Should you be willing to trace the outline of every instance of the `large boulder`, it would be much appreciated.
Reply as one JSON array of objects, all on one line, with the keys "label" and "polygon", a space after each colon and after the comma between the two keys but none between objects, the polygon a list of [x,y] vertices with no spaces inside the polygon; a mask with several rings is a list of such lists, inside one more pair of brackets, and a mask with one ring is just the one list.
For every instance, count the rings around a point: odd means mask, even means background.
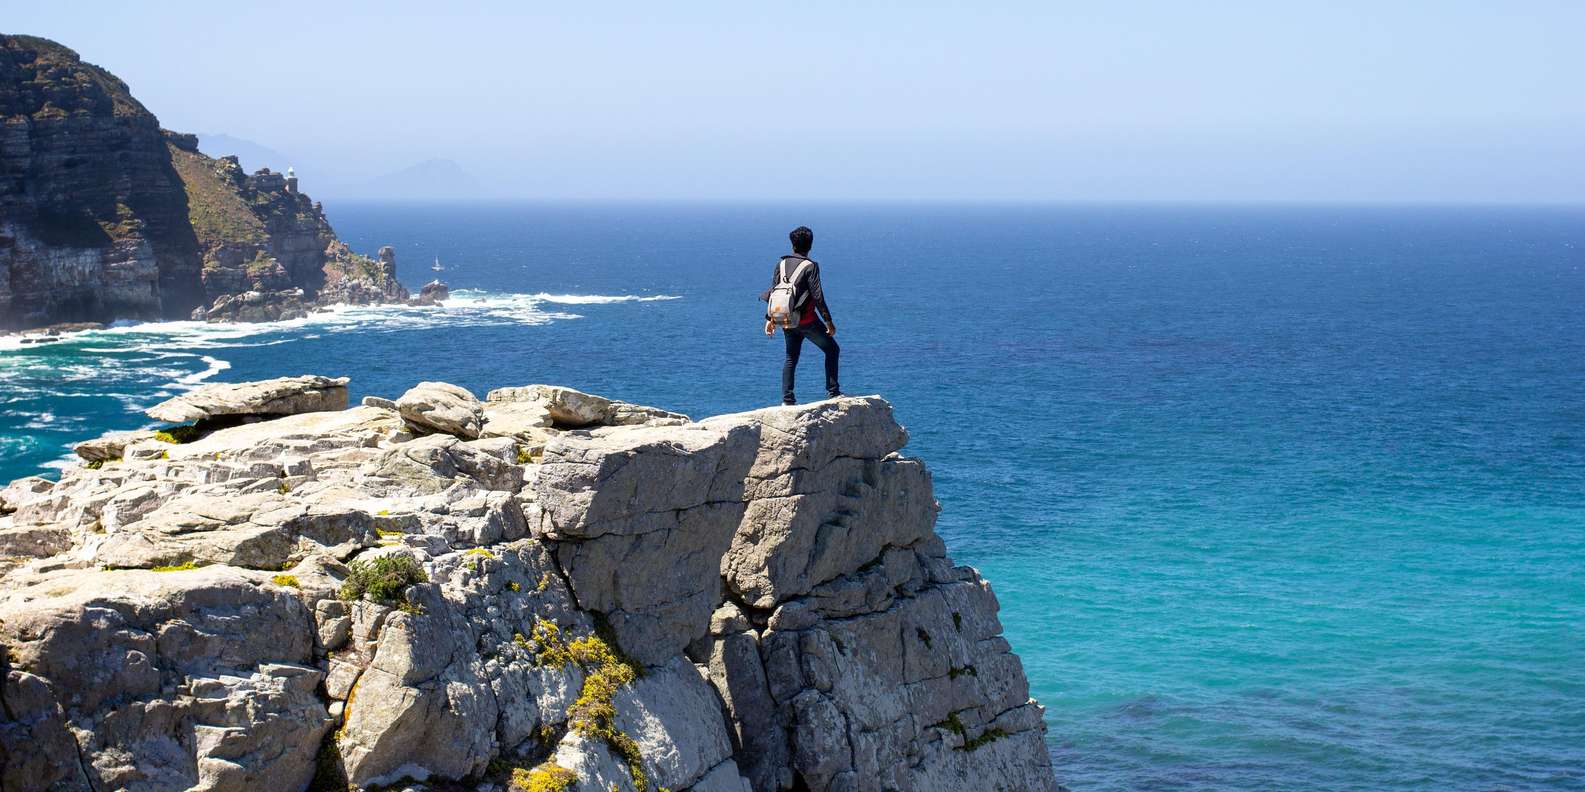
[{"label": "large boulder", "polygon": [[600,426],[675,425],[689,423],[688,416],[658,408],[618,401],[561,386],[536,384],[493,389],[487,394],[486,401],[495,404],[523,404],[532,405],[547,412],[553,426],[564,429],[570,429]]},{"label": "large boulder", "polygon": [[56,482],[37,476],[30,476],[14,481],[0,489],[0,514],[7,514],[16,511],[24,501],[31,500],[48,493],[54,488]]},{"label": "large boulder", "polygon": [[638,427],[596,435],[571,433],[548,443],[536,476],[527,483],[540,519],[529,523],[536,536],[559,542],[559,556],[581,606],[605,614],[621,644],[645,665],[662,663],[704,632],[721,596],[720,560],[729,548],[743,516],[743,480],[754,460],[755,430],[751,425]]},{"label": "large boulder", "polygon": [[561,727],[583,681],[580,669],[541,662],[536,655],[537,644],[528,639],[540,622],[557,624],[569,634],[592,633],[592,624],[573,608],[567,590],[553,570],[554,561],[539,543],[521,541],[497,546],[489,552],[454,552],[431,558],[431,585],[410,588],[406,612],[370,602],[326,603],[321,622],[326,648],[335,654],[326,688],[344,713],[344,724],[333,745],[347,781],[362,786],[387,785],[406,777],[440,776],[457,779],[483,771],[493,757],[526,746],[544,747],[546,736]]},{"label": "large boulder", "polygon": [[118,460],[122,458],[128,445],[139,442],[154,439],[155,433],[150,430],[110,433],[97,438],[79,443],[73,446],[73,451],[82,459],[89,462],[106,462]]},{"label": "large boulder", "polygon": [[616,426],[643,425],[679,425],[689,423],[691,419],[686,415],[648,406],[616,401],[611,404],[605,419],[606,424]]},{"label": "large boulder", "polygon": [[324,675],[314,665],[311,615],[287,590],[264,586],[238,569],[219,567],[173,572],[64,570],[37,577],[0,595],[0,636],[15,666],[47,682],[47,691],[27,692],[24,722],[43,740],[38,749],[47,758],[56,744],[49,714],[56,706],[76,738],[80,764],[62,768],[50,760],[36,763],[55,777],[35,777],[5,789],[87,788],[75,781],[83,774],[93,789],[302,789],[314,775],[314,752],[332,722],[315,691]]},{"label": "large boulder", "polygon": [[544,404],[537,402],[498,402],[486,402],[483,406],[483,423],[480,437],[514,437],[529,443],[540,449],[553,433],[551,429],[553,422],[550,412]]},{"label": "large boulder", "polygon": [[563,386],[537,385],[493,389],[488,393],[486,399],[491,402],[530,402],[542,405],[556,425],[572,428],[588,426],[603,423],[612,405],[612,400]]},{"label": "large boulder", "polygon": [[474,395],[465,389],[448,383],[434,382],[421,382],[395,401],[402,418],[419,433],[444,433],[467,439],[477,439],[480,435],[484,417],[482,405]]},{"label": "large boulder", "polygon": [[186,394],[172,398],[145,411],[149,417],[169,423],[192,423],[227,416],[251,416],[272,417],[314,412],[344,410],[348,403],[347,377],[336,378],[314,375],[305,375],[252,382],[208,384]]}]

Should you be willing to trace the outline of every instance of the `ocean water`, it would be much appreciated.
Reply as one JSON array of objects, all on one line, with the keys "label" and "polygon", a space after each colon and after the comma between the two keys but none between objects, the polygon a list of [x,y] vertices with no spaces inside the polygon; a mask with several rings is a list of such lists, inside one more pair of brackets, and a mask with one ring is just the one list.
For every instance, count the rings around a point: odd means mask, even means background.
[{"label": "ocean water", "polygon": [[[352,376],[353,394],[394,396],[420,379],[448,380],[474,389],[548,381],[704,416],[777,402],[781,344],[760,334],[760,293],[791,225],[812,225],[843,352],[845,391],[889,397],[935,475],[942,533],[957,560],[978,566],[997,588],[1007,632],[1048,712],[1049,744],[1061,781],[1074,790],[1585,789],[1585,210],[1505,208],[627,205],[332,206],[336,228],[358,250],[394,243],[405,282],[416,288],[438,255],[459,298],[442,310],[350,309],[285,325],[216,328],[188,323],[124,326],[33,349],[0,339],[0,481],[51,468],[75,439],[145,424],[137,410],[195,383],[311,372]],[[818,352],[806,352],[799,395],[821,396]]]}]

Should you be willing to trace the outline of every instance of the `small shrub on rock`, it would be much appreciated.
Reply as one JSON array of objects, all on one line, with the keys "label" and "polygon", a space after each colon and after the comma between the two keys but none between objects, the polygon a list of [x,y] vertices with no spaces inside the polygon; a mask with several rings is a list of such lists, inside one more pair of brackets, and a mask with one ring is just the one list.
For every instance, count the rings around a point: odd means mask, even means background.
[{"label": "small shrub on rock", "polygon": [[415,559],[406,555],[387,555],[368,560],[357,560],[350,563],[351,574],[342,585],[339,598],[346,600],[355,600],[366,597],[374,601],[389,605],[407,604],[404,592],[407,586],[428,582],[427,575]]}]

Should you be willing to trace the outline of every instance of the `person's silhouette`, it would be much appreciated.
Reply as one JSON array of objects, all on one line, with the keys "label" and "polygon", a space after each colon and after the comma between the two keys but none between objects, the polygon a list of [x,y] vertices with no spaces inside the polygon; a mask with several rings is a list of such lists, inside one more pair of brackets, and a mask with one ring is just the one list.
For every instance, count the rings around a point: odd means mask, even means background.
[{"label": "person's silhouette", "polygon": [[[834,338],[837,329],[831,317],[821,283],[819,265],[807,256],[813,244],[812,230],[801,225],[789,234],[793,252],[780,258],[773,273],[772,289],[788,280],[793,280],[795,320],[782,327],[786,352],[782,376],[782,404],[795,404],[795,373],[804,339],[809,340],[822,350],[825,356],[825,377],[828,396],[833,398],[841,395],[838,377],[840,348]],[[768,317],[764,329],[766,336],[772,335],[777,324]]]}]

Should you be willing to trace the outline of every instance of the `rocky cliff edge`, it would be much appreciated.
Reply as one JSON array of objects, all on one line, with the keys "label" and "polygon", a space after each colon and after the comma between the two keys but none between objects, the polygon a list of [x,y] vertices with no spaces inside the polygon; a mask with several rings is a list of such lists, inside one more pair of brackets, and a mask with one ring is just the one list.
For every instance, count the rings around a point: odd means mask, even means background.
[{"label": "rocky cliff edge", "polygon": [[953,566],[933,528],[937,507],[925,466],[899,454],[908,437],[880,397],[848,398],[695,420],[549,385],[497,389],[484,402],[457,386],[426,382],[394,400],[371,398],[348,410],[345,379],[302,377],[241,385],[212,385],[149,411],[183,426],[91,440],[57,483],[29,477],[0,490],[0,674],[0,787],[9,790],[284,790],[356,788],[578,790],[1055,790],[1039,708],[999,626],[995,595],[972,568]]}]

